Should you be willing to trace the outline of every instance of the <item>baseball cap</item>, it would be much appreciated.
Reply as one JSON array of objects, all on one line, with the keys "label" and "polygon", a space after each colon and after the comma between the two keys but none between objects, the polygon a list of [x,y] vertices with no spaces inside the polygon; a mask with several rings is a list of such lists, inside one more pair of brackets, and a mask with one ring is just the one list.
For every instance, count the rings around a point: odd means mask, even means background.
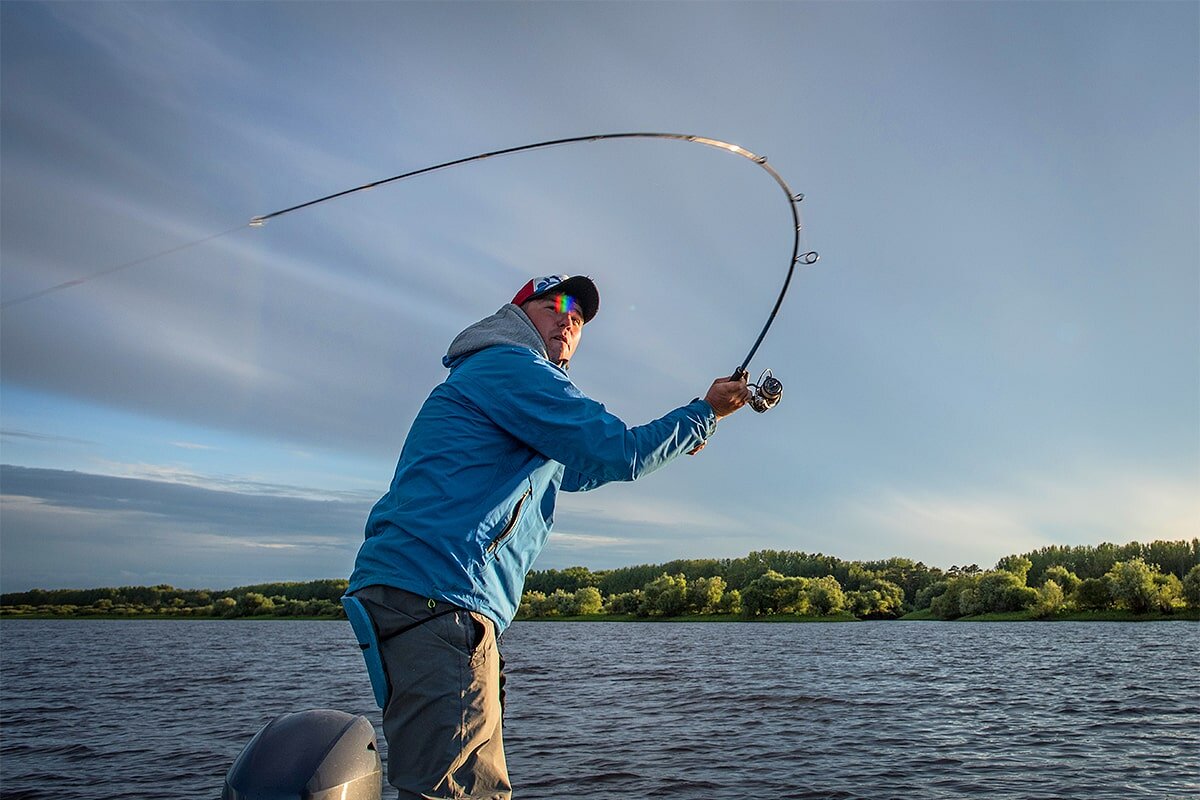
[{"label": "baseball cap", "polygon": [[597,313],[600,302],[598,290],[592,280],[585,276],[552,275],[532,279],[519,290],[511,302],[518,306],[528,301],[552,293],[556,294],[561,293],[573,296],[582,308],[584,323],[589,322]]}]

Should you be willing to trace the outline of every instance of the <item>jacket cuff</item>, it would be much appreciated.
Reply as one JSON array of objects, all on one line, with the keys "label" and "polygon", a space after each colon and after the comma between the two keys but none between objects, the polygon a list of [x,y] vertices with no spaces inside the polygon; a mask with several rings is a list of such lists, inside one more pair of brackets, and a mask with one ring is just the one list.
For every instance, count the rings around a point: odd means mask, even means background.
[{"label": "jacket cuff", "polygon": [[700,431],[703,439],[707,440],[715,432],[717,425],[717,420],[716,413],[712,406],[704,399],[696,397],[686,408],[693,413],[700,424]]}]

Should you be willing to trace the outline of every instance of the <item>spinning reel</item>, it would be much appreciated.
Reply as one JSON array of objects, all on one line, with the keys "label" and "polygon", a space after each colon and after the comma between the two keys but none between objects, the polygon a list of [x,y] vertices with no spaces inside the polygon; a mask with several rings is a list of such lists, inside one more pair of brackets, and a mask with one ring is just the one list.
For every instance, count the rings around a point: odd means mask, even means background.
[{"label": "spinning reel", "polygon": [[759,377],[757,384],[747,384],[752,391],[749,404],[757,412],[762,413],[772,408],[780,402],[783,392],[783,384],[773,376],[770,369],[766,369]]},{"label": "spinning reel", "polygon": [[[762,413],[776,406],[782,398],[783,388],[781,381],[774,377],[770,369],[766,369],[760,376],[757,382],[746,384],[751,391],[749,405],[755,412]],[[739,368],[732,377],[733,380],[738,380],[747,375],[745,369]]]}]

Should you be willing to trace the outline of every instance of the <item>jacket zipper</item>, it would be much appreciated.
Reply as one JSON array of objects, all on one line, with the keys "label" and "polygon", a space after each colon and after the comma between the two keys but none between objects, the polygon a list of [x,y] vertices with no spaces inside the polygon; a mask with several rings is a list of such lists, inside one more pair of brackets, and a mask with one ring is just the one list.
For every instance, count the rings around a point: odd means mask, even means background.
[{"label": "jacket zipper", "polygon": [[504,539],[512,532],[518,520],[524,503],[530,496],[532,492],[532,487],[529,487],[518,501],[511,515],[509,520],[499,535],[494,538],[488,546],[487,551],[490,554],[494,553]]}]

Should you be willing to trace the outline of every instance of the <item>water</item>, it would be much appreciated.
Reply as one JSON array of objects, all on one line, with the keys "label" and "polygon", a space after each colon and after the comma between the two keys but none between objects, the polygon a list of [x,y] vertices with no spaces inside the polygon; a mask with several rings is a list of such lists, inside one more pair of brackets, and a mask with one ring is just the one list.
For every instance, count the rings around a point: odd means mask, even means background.
[{"label": "water", "polygon": [[[1195,623],[878,623],[851,624],[691,624],[517,623],[502,640],[510,677],[506,740],[517,800],[692,798],[1192,798],[1200,796],[1200,627]],[[0,624],[0,794],[5,798],[157,798],[215,800],[225,772],[254,732],[277,714],[328,706],[378,719],[357,648],[345,622],[266,621],[5,621]]]}]

